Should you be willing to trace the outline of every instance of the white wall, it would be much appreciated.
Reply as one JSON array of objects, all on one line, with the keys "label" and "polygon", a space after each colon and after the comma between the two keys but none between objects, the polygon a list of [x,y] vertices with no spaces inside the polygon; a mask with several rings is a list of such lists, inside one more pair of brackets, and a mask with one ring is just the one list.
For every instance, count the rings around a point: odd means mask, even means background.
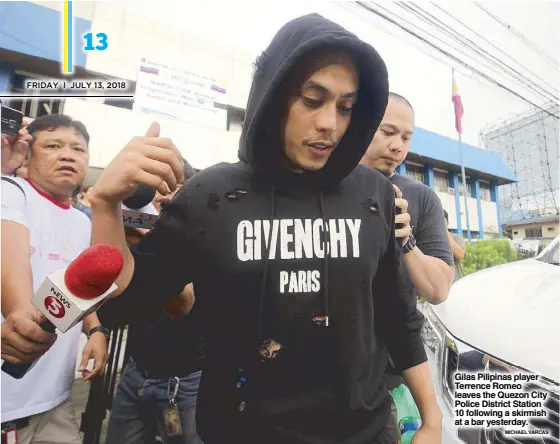
[{"label": "white wall", "polygon": [[[457,220],[456,209],[455,196],[447,193],[438,192],[437,194],[441,201],[444,209],[448,212],[449,218],[449,229],[457,229]],[[478,231],[479,229],[477,205],[476,199],[468,198],[470,227],[471,231]],[[463,231],[466,230],[466,217],[463,197],[461,195],[460,205],[461,203],[461,222]]]},{"label": "white wall", "polygon": [[[486,233],[498,233],[497,210],[497,205],[493,202],[485,201],[481,201],[481,205],[483,224],[483,231]],[[438,192],[437,194],[441,201],[443,208],[448,212],[449,218],[449,229],[457,229],[457,221],[455,196],[447,193]],[[471,231],[479,231],[478,212],[477,203],[476,199],[468,198],[469,213],[470,227]],[[461,212],[462,230],[466,231],[466,215],[464,209],[464,199],[461,195],[460,199],[461,207]]]},{"label": "white wall", "polygon": [[[92,17],[92,33],[103,32],[108,35],[108,48],[103,51],[88,52],[85,66],[87,70],[134,81],[142,57],[151,58],[198,74],[216,79],[226,85],[229,105],[245,108],[251,81],[253,59],[250,54],[230,44],[216,42],[190,32],[188,28],[190,21],[186,20],[182,27],[174,26],[154,20],[148,15],[138,13],[135,7],[109,2],[95,2]],[[172,12],[173,8],[166,10]]]},{"label": "white wall", "polygon": [[448,229],[457,229],[457,218],[456,211],[455,196],[447,193],[436,192],[441,201],[443,207],[448,213],[449,220],[449,224]]},{"label": "white wall", "polygon": [[483,221],[483,228],[485,233],[498,233],[498,227],[497,206],[495,202],[481,200],[481,205]]},{"label": "white wall", "polygon": [[[478,217],[477,200],[469,197],[467,200],[469,214],[470,228],[471,231],[478,231],[479,229]],[[463,230],[466,230],[467,225],[466,221],[467,221],[465,208],[464,201],[464,197],[460,195],[461,221]]]},{"label": "white wall", "polygon": [[[72,8],[73,16],[81,18],[87,20],[91,20],[94,6],[94,2],[90,1],[74,1],[72,4]],[[64,1],[33,1],[29,3],[37,4],[37,5],[58,11],[62,13],[64,10]]]},{"label": "white wall", "polygon": [[[133,137],[143,135],[154,119],[152,116],[88,100],[76,99],[67,99],[64,108],[64,113],[85,124],[91,137],[90,146],[90,166],[104,168],[112,159]],[[157,116],[157,120],[161,127],[161,136],[171,138],[183,156],[193,167],[201,169],[223,161],[228,162],[236,162],[240,131],[226,131]]]}]

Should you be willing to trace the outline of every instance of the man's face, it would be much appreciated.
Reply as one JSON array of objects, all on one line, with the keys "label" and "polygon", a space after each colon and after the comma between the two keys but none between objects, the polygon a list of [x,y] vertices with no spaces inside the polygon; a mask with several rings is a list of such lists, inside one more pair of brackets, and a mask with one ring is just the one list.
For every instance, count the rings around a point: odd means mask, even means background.
[{"label": "man's face", "polygon": [[386,175],[391,176],[399,165],[404,161],[409,151],[414,125],[414,115],[412,110],[406,102],[399,98],[390,96],[388,103],[383,119],[368,149],[361,162],[362,164],[380,171]]},{"label": "man's face", "polygon": [[[297,73],[304,81],[289,100],[286,118],[284,124],[284,152],[285,168],[295,172],[319,170],[324,167],[330,156],[345,133],[350,122],[353,107],[356,101],[359,82],[359,77],[357,69],[349,57],[339,53],[331,53],[309,58],[309,62]],[[310,74],[301,76],[301,72]]]},{"label": "man's face", "polygon": [[35,133],[28,167],[29,177],[37,176],[59,190],[74,190],[85,178],[89,161],[89,153],[86,141],[82,135],[71,127],[60,127],[52,131],[40,131]]}]

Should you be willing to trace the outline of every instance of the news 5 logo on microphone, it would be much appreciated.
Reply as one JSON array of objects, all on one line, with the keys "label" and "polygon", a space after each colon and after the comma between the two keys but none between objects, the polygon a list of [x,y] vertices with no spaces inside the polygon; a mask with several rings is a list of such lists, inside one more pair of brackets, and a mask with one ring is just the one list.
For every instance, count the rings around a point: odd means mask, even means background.
[{"label": "news 5 logo on microphone", "polygon": [[155,195],[155,189],[148,186],[140,185],[136,190],[132,196],[122,202],[122,209],[123,225],[126,227],[147,229],[151,229],[154,225],[159,215],[156,209],[152,203]]},{"label": "news 5 logo on microphone", "polygon": [[108,245],[96,245],[84,250],[68,267],[53,273],[46,278],[33,296],[31,302],[52,324],[62,332],[66,332],[83,319],[98,309],[117,288],[114,282],[122,270],[123,264],[122,256],[116,247]]},{"label": "news 5 logo on microphone", "polygon": [[[119,249],[114,246],[105,244],[98,244],[90,247],[80,253],[67,267],[48,276],[43,282],[31,299],[32,304],[46,317],[39,325],[43,330],[53,333],[57,327],[63,334],[100,307],[111,293],[117,289],[115,282],[123,269],[124,259]],[[2,365],[2,371],[16,379],[21,379],[34,367],[37,361],[20,364],[12,364],[6,361]]]}]

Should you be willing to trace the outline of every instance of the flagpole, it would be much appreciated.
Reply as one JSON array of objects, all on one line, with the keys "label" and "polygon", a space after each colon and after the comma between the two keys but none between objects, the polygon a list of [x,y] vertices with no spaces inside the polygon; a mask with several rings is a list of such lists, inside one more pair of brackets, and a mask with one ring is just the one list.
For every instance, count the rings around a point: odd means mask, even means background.
[{"label": "flagpole", "polygon": [[[462,179],[464,202],[466,218],[467,232],[468,241],[471,242],[471,235],[469,214],[468,207],[468,197],[467,195],[468,191],[466,183],[466,176],[463,158],[462,135],[462,128],[461,121],[463,114],[463,108],[457,85],[456,86],[454,69],[452,67],[452,102],[454,103],[455,113],[455,125],[458,136],[460,156],[461,173]],[[460,213],[458,216],[461,217]]]},{"label": "flagpole", "polygon": [[458,136],[460,155],[460,159],[462,180],[464,201],[466,217],[467,231],[467,235],[469,243],[471,242],[471,235],[469,215],[468,206],[468,199],[467,195],[468,191],[466,183],[466,176],[464,164],[463,159],[463,153],[461,133],[458,131]]}]

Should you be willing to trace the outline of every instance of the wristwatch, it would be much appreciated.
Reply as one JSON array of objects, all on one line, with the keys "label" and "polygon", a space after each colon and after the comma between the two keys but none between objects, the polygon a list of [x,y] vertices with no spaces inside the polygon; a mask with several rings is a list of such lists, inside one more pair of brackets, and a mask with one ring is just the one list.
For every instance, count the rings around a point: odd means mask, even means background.
[{"label": "wristwatch", "polygon": [[110,338],[110,330],[101,325],[100,325],[93,328],[88,332],[86,333],[88,340],[89,340],[92,335],[97,332],[102,332],[105,336],[108,341]]},{"label": "wristwatch", "polygon": [[416,241],[412,233],[409,236],[407,243],[402,246],[402,251],[403,255],[408,253],[412,251],[416,246]]}]

